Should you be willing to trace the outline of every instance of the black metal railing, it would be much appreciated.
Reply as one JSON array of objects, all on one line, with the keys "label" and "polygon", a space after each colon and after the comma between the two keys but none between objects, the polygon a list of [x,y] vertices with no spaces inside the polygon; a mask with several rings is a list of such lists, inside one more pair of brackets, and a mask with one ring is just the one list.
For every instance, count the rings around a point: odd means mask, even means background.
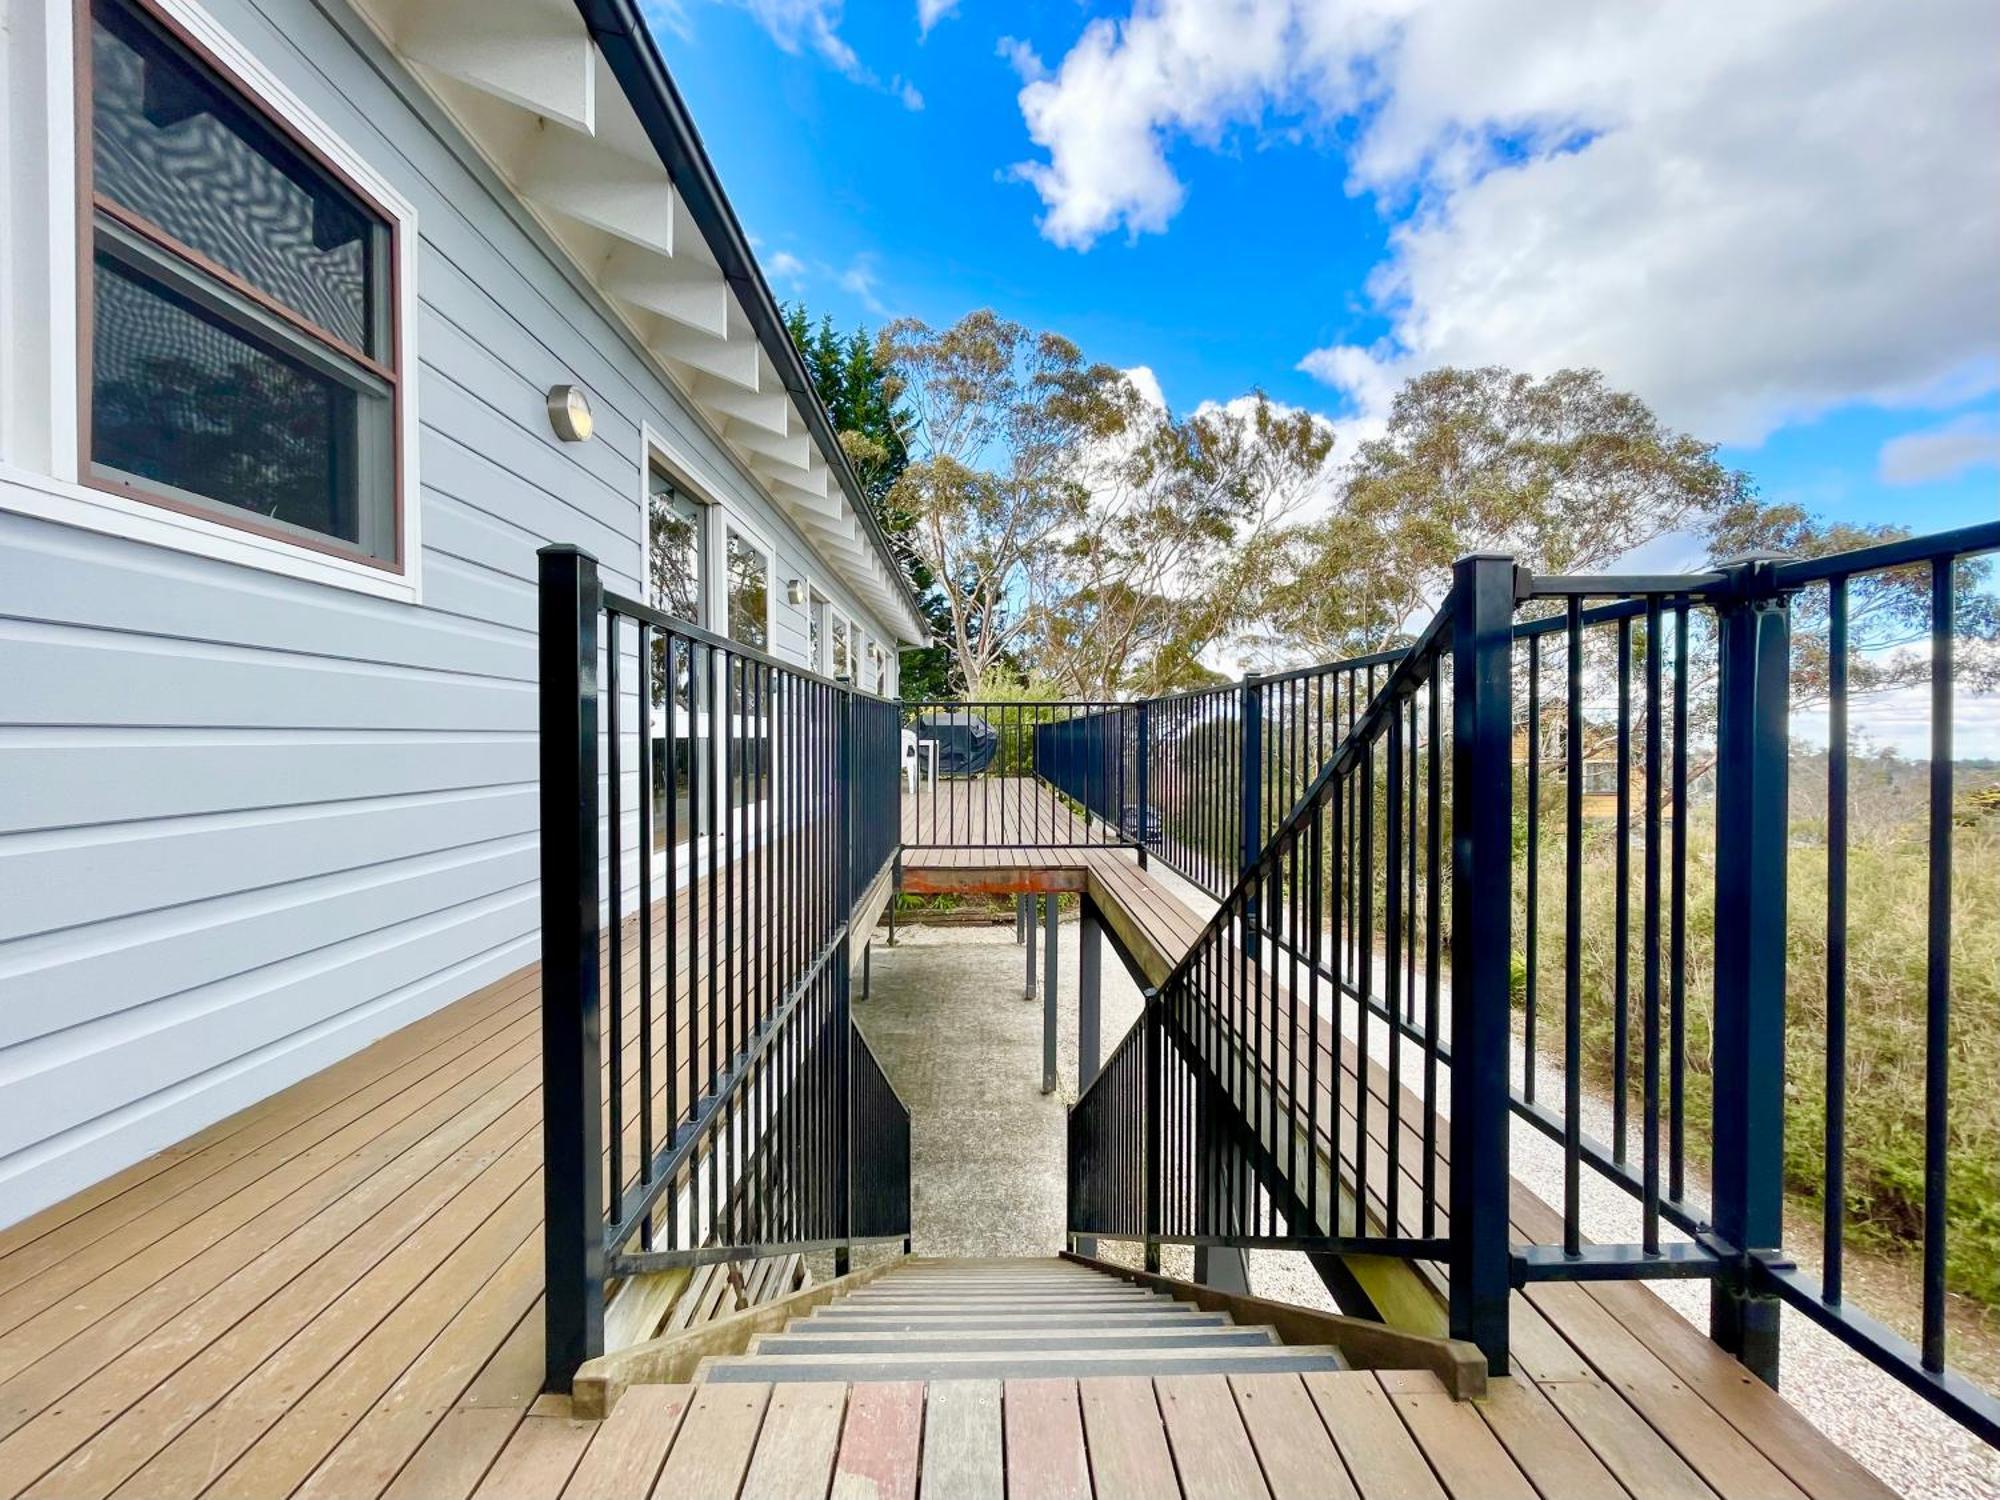
[{"label": "black metal railing", "polygon": [[1073,701],[913,701],[902,704],[914,789],[905,789],[901,833],[903,846],[922,849],[1111,846],[1133,841],[1123,828],[1139,755],[1139,715],[1122,705]]},{"label": "black metal railing", "polygon": [[896,765],[894,708],[603,589],[589,555],[557,546],[540,553],[544,1113],[548,1384],[565,1390],[579,1364],[601,1352],[606,1281],[677,1266],[825,1246],[837,1257],[862,1238],[904,1239],[908,1224],[857,1232],[850,1183],[863,1172],[883,1209],[876,1148],[894,1137],[880,1119],[901,1106],[868,1092],[875,1127],[866,1139],[854,1133],[856,1046],[849,1013],[850,921],[857,876],[877,872],[893,847]]},{"label": "black metal railing", "polygon": [[[1406,658],[1390,664],[1316,776],[1073,1116],[1075,1232],[1305,1246],[1344,1229],[1408,1255],[1442,1235],[1453,1328],[1504,1361],[1507,1288],[1543,1280],[1702,1277],[1713,1282],[1713,1337],[1775,1383],[1778,1304],[1790,1304],[1989,1439],[2000,1436],[1993,1399],[1947,1365],[1953,1234],[1979,1234],[1977,1200],[1953,1199],[1954,1171],[1988,1182],[1992,1164],[1951,1155],[1967,1102],[1952,1093],[1954,908],[1954,848],[1985,813],[1959,804],[1952,740],[1960,639],[1989,673],[2000,617],[1980,556],[2000,550],[2000,525],[1805,560],[1754,559],[1680,577],[1532,577],[1499,557],[1462,562],[1449,598]],[[1923,1306],[1909,1334],[1868,1315],[1843,1283],[1845,1231],[1855,1195],[1850,1137],[1849,702],[1856,673],[1880,681],[1885,655],[1910,646],[1929,707],[1922,871],[1911,895],[1924,903],[1921,980],[1891,1002],[1922,1025],[1921,1186],[1899,1188],[1919,1246]],[[1517,1243],[1510,1226],[1507,1118],[1511,1111],[1560,1147],[1562,1186],[1547,1243]],[[1827,706],[1823,831],[1802,841],[1791,810],[1793,681]],[[1587,1168],[1632,1194],[1631,1242],[1592,1243],[1584,1231],[1582,1175]],[[1786,1186],[1820,1199],[1824,1272],[1814,1281],[1783,1245]],[[1158,797],[1166,715],[1213,728],[1230,722],[1220,692],[1147,704]],[[1820,1142],[1786,1173],[1786,1090],[1808,1098],[1815,1068],[1825,1090],[1806,1131]],[[1803,914],[1787,891],[1788,866],[1821,857],[1826,877]],[[1208,778],[1271,762],[1217,733]],[[1786,973],[1799,930],[1823,935],[1811,976]],[[1234,1188],[1203,1173],[1220,1139],[1244,1169]],[[1787,989],[1826,1025],[1788,1042]],[[1187,1114],[1204,1103],[1227,1124],[1194,1132],[1211,1147],[1189,1153]],[[1608,1140],[1592,1134],[1586,1099],[1608,1093]],[[1177,1180],[1200,1211],[1176,1217]],[[1212,828],[1227,798],[1206,794]],[[1116,1182],[1120,1214],[1099,1212]],[[1159,1176],[1153,1202],[1130,1194]]]},{"label": "black metal railing", "polygon": [[[1471,682],[1507,649],[1512,570],[1479,564],[1411,650],[1376,666],[1377,689],[1256,856],[1232,883],[1201,937],[1148,999],[1144,1015],[1072,1113],[1071,1202],[1084,1210],[1116,1208],[1073,1225],[1074,1232],[1143,1237],[1152,1261],[1161,1242],[1275,1247],[1449,1262],[1453,1330],[1478,1341],[1505,1368],[1505,1071],[1456,1079],[1447,1099],[1435,1060],[1442,1025],[1443,773],[1439,727],[1452,657],[1472,653]],[[1446,1232],[1437,1123],[1446,1116],[1467,1171],[1449,1178],[1453,1193],[1499,1184],[1499,1240]],[[1432,1052],[1415,1094],[1400,1086],[1405,1031],[1415,1030]],[[1237,761],[1261,787],[1281,786],[1253,733]],[[1482,1003],[1498,1020],[1498,1053],[1505,1058],[1506,999],[1467,985],[1459,1003]],[[1462,734],[1467,749],[1507,742],[1504,713]],[[1371,1064],[1371,1024],[1387,1016],[1388,1084]],[[1462,1205],[1461,1229],[1491,1224],[1493,1204]],[[1479,797],[1454,802],[1454,818],[1477,816]],[[1129,1184],[1145,1184],[1135,1231]],[[1483,930],[1471,908],[1459,926],[1470,938]],[[1388,958],[1378,981],[1375,951],[1386,941]],[[1259,826],[1248,796],[1242,826]],[[1483,623],[1489,634],[1463,641],[1460,635]]]},{"label": "black metal railing", "polygon": [[895,858],[900,844],[899,811],[903,776],[901,707],[897,702],[854,691],[849,696],[852,775],[855,791],[850,844],[851,859],[850,888],[857,900],[866,893]]},{"label": "black metal railing", "polygon": [[911,1115],[859,1030],[852,1037],[852,1138],[857,1144],[850,1192],[853,1236],[859,1240],[903,1239],[907,1252],[911,1221]]},{"label": "black metal railing", "polygon": [[1070,1112],[1067,1121],[1067,1223],[1070,1234],[1147,1239],[1158,1231],[1152,1164],[1160,1158],[1149,1147],[1154,1135],[1148,1126],[1155,1117],[1147,1092],[1148,1082],[1158,1071],[1146,1055],[1160,1046],[1154,999],[1148,995],[1146,1015],[1125,1034]]},{"label": "black metal railing", "polygon": [[[1118,783],[1117,821],[1125,839],[1218,899],[1268,843],[1403,652],[1385,652],[1104,708],[1065,725],[1065,739],[1092,746],[1114,740],[1123,746],[1123,777]],[[1060,788],[1083,801],[1092,789],[1085,778],[1046,773]],[[1112,816],[1108,802],[1091,804],[1102,818]],[[1100,774],[1095,785],[1108,786],[1111,778]]]}]

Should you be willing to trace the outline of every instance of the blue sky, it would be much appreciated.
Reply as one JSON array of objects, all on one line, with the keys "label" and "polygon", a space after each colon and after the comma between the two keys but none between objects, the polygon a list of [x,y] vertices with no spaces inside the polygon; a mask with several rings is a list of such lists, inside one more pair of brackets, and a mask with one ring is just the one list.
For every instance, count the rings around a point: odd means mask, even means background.
[{"label": "blue sky", "polygon": [[[2000,137],[2000,29],[1983,0],[1940,0],[1925,28],[1897,22],[1871,3],[1691,0],[1657,36],[1643,19],[1614,35],[1561,18],[1535,0],[1450,0],[1413,11],[1395,0],[1127,0],[1110,6],[961,0],[922,33],[917,0],[682,0],[653,10],[662,47],[776,290],[850,323],[905,313],[943,324],[978,306],[1073,336],[1091,357],[1153,370],[1176,408],[1261,389],[1364,433],[1401,375],[1434,363],[1598,364],[1678,425],[1719,441],[1765,492],[1830,517],[1941,528],[2000,516],[2000,180],[1984,142]],[[1871,57],[1876,81],[1856,94],[1850,62]]]}]

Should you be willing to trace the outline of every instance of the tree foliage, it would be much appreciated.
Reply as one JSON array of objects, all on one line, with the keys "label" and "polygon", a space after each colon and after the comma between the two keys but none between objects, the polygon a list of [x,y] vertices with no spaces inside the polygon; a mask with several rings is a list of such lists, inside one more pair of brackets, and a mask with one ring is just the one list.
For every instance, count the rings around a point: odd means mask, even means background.
[{"label": "tree foliage", "polygon": [[1637,396],[1609,389],[1595,370],[1562,370],[1544,379],[1490,367],[1437,369],[1410,379],[1396,395],[1384,434],[1361,445],[1346,470],[1338,502],[1323,518],[1288,537],[1282,577],[1272,592],[1271,623],[1281,637],[1311,657],[1347,656],[1391,646],[1422,624],[1448,587],[1453,561],[1471,551],[1503,550],[1538,572],[1579,572],[1607,566],[1654,539],[1698,528],[1750,498],[1749,481],[1717,459],[1715,446],[1666,427]]},{"label": "tree foliage", "polygon": [[[909,462],[906,434],[909,414],[899,406],[896,382],[878,356],[875,342],[864,327],[841,333],[829,315],[814,322],[803,302],[786,308],[786,323],[837,433],[842,448],[875,508],[876,516],[918,599],[919,611],[933,636],[941,640],[949,619],[933,573],[910,539],[915,517],[893,503],[894,486]],[[904,697],[947,698],[955,691],[950,654],[942,644],[900,652],[899,682]]]},{"label": "tree foliage", "polygon": [[910,318],[890,323],[878,340],[878,358],[895,373],[894,391],[912,412],[912,460],[892,486],[889,503],[912,518],[910,541],[937,580],[949,618],[946,642],[963,689],[976,698],[1027,632],[1051,576],[1049,563],[1066,535],[1087,518],[1089,495],[1078,464],[1086,447],[1113,439],[1123,431],[1129,386],[1120,371],[1087,361],[1071,341],[979,310],[942,331]]},{"label": "tree foliage", "polygon": [[1038,618],[1039,665],[1072,693],[1100,698],[1174,691],[1214,679],[1200,659],[1211,646],[1250,627],[1260,618],[1280,548],[1283,523],[1322,475],[1334,441],[1328,425],[1308,412],[1277,409],[1260,391],[1226,406],[1208,406],[1184,418],[1140,398],[1131,403],[1124,440],[1090,466],[1092,503],[1084,521],[1059,550],[1053,567],[1060,584]]},{"label": "tree foliage", "polygon": [[1188,685],[1213,676],[1200,664],[1203,651],[1256,616],[1277,526],[1321,471],[1332,442],[1326,423],[1275,407],[1259,393],[1182,418],[1144,393],[1124,371],[1088,361],[1072,342],[980,310],[941,331],[907,319],[886,328],[879,346],[918,419],[912,431],[913,461],[892,492],[892,502],[915,517],[913,537],[941,583],[952,617],[951,645],[968,690],[981,691],[997,677],[1023,678],[1023,663],[1063,693],[1103,698]]}]

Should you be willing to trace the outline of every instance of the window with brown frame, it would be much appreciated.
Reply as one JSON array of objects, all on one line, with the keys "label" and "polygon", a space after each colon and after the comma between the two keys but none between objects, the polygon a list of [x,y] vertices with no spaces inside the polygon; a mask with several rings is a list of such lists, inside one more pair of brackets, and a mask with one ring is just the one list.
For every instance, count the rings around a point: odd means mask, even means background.
[{"label": "window with brown frame", "polygon": [[80,262],[87,299],[82,343],[85,477],[95,485],[384,567],[401,568],[393,223],[327,161],[235,86],[212,59],[146,0],[87,0],[87,44],[80,50],[81,190],[87,228]]}]

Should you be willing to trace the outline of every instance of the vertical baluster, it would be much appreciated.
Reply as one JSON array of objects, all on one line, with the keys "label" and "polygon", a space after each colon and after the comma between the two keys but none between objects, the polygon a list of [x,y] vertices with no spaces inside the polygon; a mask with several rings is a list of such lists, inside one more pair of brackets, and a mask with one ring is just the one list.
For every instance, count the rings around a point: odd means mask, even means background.
[{"label": "vertical baluster", "polygon": [[[1355,771],[1350,760],[1329,800],[1332,825],[1330,842],[1331,864],[1327,874],[1327,889],[1336,913],[1329,939],[1333,959],[1329,988],[1329,1026],[1332,1046],[1328,1071],[1329,1099],[1328,1128],[1331,1150],[1329,1195],[1322,1221],[1331,1234],[1340,1234],[1339,1212],[1344,1133],[1344,1018],[1348,969],[1346,937],[1350,914],[1348,903],[1348,811]],[[1351,702],[1351,678],[1348,687]]]},{"label": "vertical baluster", "polygon": [[1931,675],[1931,752],[1929,786],[1928,889],[1922,1343],[1923,1367],[1935,1374],[1944,1371],[1946,1354],[1945,1299],[1949,1130],[1950,960],[1953,765],[1954,585],[1952,558],[1939,558],[1932,564]]},{"label": "vertical baluster", "polygon": [[1630,867],[1631,685],[1632,627],[1629,615],[1617,621],[1617,673],[1616,778],[1614,927],[1613,1158],[1621,1166],[1627,1159],[1628,1112],[1630,939],[1629,924]]},{"label": "vertical baluster", "polygon": [[[649,624],[643,619],[637,622],[636,674],[639,696],[638,795],[639,971],[638,1006],[639,1050],[639,1188],[643,1196],[652,1182],[654,1130],[651,1011],[653,992],[653,914],[652,883],[654,830],[652,728],[652,665]],[[651,1249],[654,1214],[648,1213],[640,1228],[640,1249]]]},{"label": "vertical baluster", "polygon": [[1583,822],[1582,811],[1583,744],[1581,599],[1571,596],[1567,608],[1567,829],[1566,834],[1564,1084],[1564,1242],[1567,1255],[1581,1254],[1580,1207],[1581,1081],[1581,927]]},{"label": "vertical baluster", "polygon": [[623,1125],[624,1120],[623,985],[624,966],[622,765],[620,685],[620,615],[607,609],[604,619],[606,684],[607,865],[609,938],[606,993],[608,1017],[608,1185],[606,1197],[612,1224],[624,1220]]},{"label": "vertical baluster", "polygon": [[1425,1022],[1423,1128],[1423,1235],[1428,1238],[1436,1235],[1437,1093],[1441,1011],[1440,980],[1441,976],[1442,792],[1442,764],[1441,663],[1433,662],[1428,670],[1428,735],[1429,753],[1426,786],[1427,877],[1425,895]]},{"label": "vertical baluster", "polygon": [[1524,951],[1525,964],[1523,1097],[1529,1104],[1535,1102],[1538,1046],[1538,999],[1540,753],[1543,728],[1540,701],[1541,635],[1536,633],[1528,640],[1527,738]]},{"label": "vertical baluster", "polygon": [[1673,767],[1670,778],[1672,801],[1669,943],[1669,981],[1668,1104],[1669,1136],[1668,1197],[1678,1205],[1685,1197],[1685,1126],[1687,839],[1688,791],[1689,602],[1683,597],[1675,615]]},{"label": "vertical baluster", "polygon": [[1400,1165],[1397,1100],[1400,1093],[1403,1007],[1401,988],[1403,927],[1403,786],[1405,769],[1403,711],[1400,702],[1388,705],[1385,805],[1386,832],[1384,927],[1385,950],[1384,981],[1388,1060],[1385,1116],[1387,1151],[1384,1194],[1386,1199],[1385,1232],[1399,1233]]},{"label": "vertical baluster", "polygon": [[1828,883],[1825,984],[1827,1024],[1825,1063],[1825,1175],[1823,1199],[1823,1248],[1822,1297],[1830,1304],[1840,1304],[1843,1294],[1844,1246],[1844,1176],[1847,1057],[1848,858],[1849,854],[1848,581],[1843,577],[1831,581],[1829,599],[1829,746],[1827,792],[1828,806]]},{"label": "vertical baluster", "polygon": [[[1318,1063],[1321,1020],[1319,998],[1324,932],[1324,882],[1325,878],[1323,830],[1328,800],[1322,797],[1313,805],[1308,838],[1309,867],[1307,919],[1310,930],[1307,967],[1307,1027],[1306,1138],[1308,1147],[1307,1180],[1304,1198],[1307,1222],[1300,1232],[1317,1234],[1320,1223],[1318,1193],[1319,1170],[1317,1162],[1320,1089]],[[1338,1035],[1334,1036],[1335,1066],[1338,1062]]]},{"label": "vertical baluster", "polygon": [[1355,1094],[1356,1146],[1355,1235],[1365,1233],[1368,1177],[1369,1025],[1374,993],[1374,921],[1373,917],[1375,762],[1372,738],[1362,748],[1359,786],[1360,854],[1357,876],[1358,904],[1356,924],[1358,954],[1357,1061]]},{"label": "vertical baluster", "polygon": [[1661,828],[1662,670],[1661,604],[1657,595],[1648,597],[1645,630],[1645,755],[1644,856],[1642,903],[1643,985],[1642,1134],[1642,1236],[1645,1253],[1658,1254],[1660,1169],[1659,1121]]},{"label": "vertical baluster", "polygon": [[[686,650],[673,634],[662,633],[666,672],[664,713],[666,722],[665,787],[667,830],[665,845],[666,898],[664,904],[666,943],[662,1023],[665,1046],[665,1140],[670,1146],[677,1138],[681,1113],[680,1060],[683,1002],[680,975],[682,896],[687,887],[680,873],[680,816],[679,767],[681,728],[679,716],[680,672]],[[678,1247],[679,1194],[671,1183],[665,1191],[667,1245]],[[689,1039],[690,1074],[693,1067],[693,1007],[691,981],[685,1009]],[[690,712],[688,739],[691,771],[693,756],[692,716]],[[689,947],[691,959],[695,939],[690,921]],[[689,848],[691,856],[695,843],[690,825]]]},{"label": "vertical baluster", "polygon": [[[701,1098],[707,1098],[724,1066],[721,1044],[722,1007],[726,1002],[724,975],[728,956],[727,935],[722,922],[723,905],[719,893],[727,835],[722,787],[727,771],[727,710],[721,700],[725,695],[726,663],[712,646],[704,657],[703,689],[707,707],[706,753],[710,761],[704,781],[709,807],[703,820],[707,843],[704,884],[707,897],[706,936],[709,982],[705,1073],[701,1081]],[[704,1174],[708,1190],[706,1226],[716,1223],[716,1181],[712,1160]]]}]

